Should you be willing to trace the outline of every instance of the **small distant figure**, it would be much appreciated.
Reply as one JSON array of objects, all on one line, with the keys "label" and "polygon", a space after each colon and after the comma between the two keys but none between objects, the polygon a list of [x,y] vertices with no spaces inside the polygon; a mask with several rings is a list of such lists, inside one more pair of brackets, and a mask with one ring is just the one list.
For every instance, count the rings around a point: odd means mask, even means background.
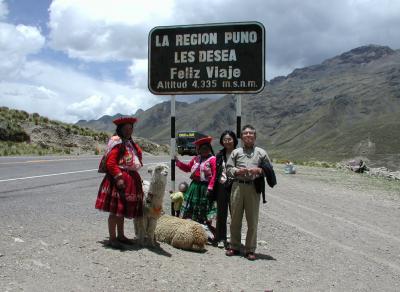
[{"label": "small distant figure", "polygon": [[368,170],[368,169],[364,161],[362,160],[360,160],[358,168],[357,167],[354,171],[357,173],[363,173]]},{"label": "small distant figure", "polygon": [[171,205],[171,212],[172,216],[179,217],[180,217],[180,210],[182,206],[184,198],[184,192],[185,194],[188,188],[188,184],[185,182],[181,182],[178,187],[179,192],[174,192],[170,191]]},{"label": "small distant figure", "polygon": [[285,174],[295,174],[296,172],[296,166],[291,161],[287,160],[285,164],[284,169]]}]

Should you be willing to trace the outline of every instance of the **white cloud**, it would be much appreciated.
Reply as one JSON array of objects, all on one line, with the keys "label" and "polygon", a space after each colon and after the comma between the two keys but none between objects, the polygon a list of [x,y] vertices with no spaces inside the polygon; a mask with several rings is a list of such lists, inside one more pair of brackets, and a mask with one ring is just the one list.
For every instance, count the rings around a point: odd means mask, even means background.
[{"label": "white cloud", "polygon": [[322,1],[304,0],[300,2],[296,0],[276,1],[254,0],[245,1],[233,0],[202,0],[135,1],[123,0],[116,3],[105,0],[82,1],[78,0],[54,0],[50,9],[50,35],[52,47],[65,52],[71,57],[91,61],[99,61],[145,59],[147,51],[147,39],[150,29],[155,26],[254,20],[262,22],[266,28],[267,60],[267,77],[271,78],[287,71],[278,68],[288,68],[289,72],[297,67],[317,64],[328,58],[361,45],[373,43],[390,46],[394,48],[400,47],[400,19],[397,14],[400,9],[400,1],[383,0],[381,1],[353,0]]},{"label": "white cloud", "polygon": [[1,21],[5,20],[8,14],[8,9],[7,4],[3,1],[5,0],[0,0],[0,21]]},{"label": "white cloud", "polygon": [[132,78],[134,87],[141,88],[147,88],[148,78],[148,59],[133,59],[132,64],[129,68],[129,73]]},{"label": "white cloud", "polygon": [[112,3],[107,0],[88,0],[84,1],[78,0],[54,0],[51,5],[50,10],[59,16],[63,16],[66,11],[70,11],[75,13],[79,10],[79,14],[83,15],[90,21],[95,21],[102,20],[109,24],[114,23],[122,23],[132,25],[142,24],[147,22],[152,19],[169,17],[172,12],[174,1],[170,0],[155,0],[151,1],[127,0],[120,0],[116,3]]},{"label": "white cloud", "polygon": [[108,105],[104,113],[105,114],[112,115],[118,112],[118,113],[127,114],[133,114],[139,109],[138,104],[143,97],[145,99],[147,94],[141,94],[144,92],[137,91],[135,95],[130,97],[121,95],[114,97],[110,103]]},{"label": "white cloud", "polygon": [[102,111],[105,104],[105,99],[101,96],[93,95],[81,101],[70,104],[72,105],[67,106],[66,112],[72,115],[84,117],[94,117],[98,114],[97,113]]},{"label": "white cloud", "polygon": [[41,98],[40,97],[47,99],[48,98],[54,99],[59,97],[59,95],[55,92],[54,91],[43,86],[39,86],[35,88],[39,94],[37,98]]},{"label": "white cloud", "polygon": [[[69,122],[75,122],[80,119],[96,119],[105,114],[125,113],[130,114],[134,113],[140,108],[146,109],[159,101],[158,97],[150,94],[146,86],[147,70],[146,60],[133,60],[131,69],[127,70],[133,73],[133,84],[122,84],[117,82],[91,77],[67,65],[59,63],[50,64],[30,58],[30,62],[26,57],[39,51],[45,45],[45,39],[41,34],[38,28],[32,26],[16,25],[0,22],[0,105],[38,113],[51,118]],[[7,15],[7,6],[0,1],[0,15]],[[111,14],[110,22],[117,23],[117,16]],[[104,54],[113,54],[112,50],[108,52],[107,47],[99,47],[104,50]],[[97,19],[106,11],[102,11],[99,15],[94,14],[92,18]],[[120,30],[121,37],[127,38],[127,33]],[[56,3],[65,4],[62,0]],[[89,28],[83,26],[82,30]],[[86,54],[91,55],[90,50]]]},{"label": "white cloud", "polygon": [[[89,117],[93,119],[96,119],[103,115],[113,115],[117,113],[128,114],[126,115],[133,114],[141,107],[142,103],[142,98],[147,98],[143,94],[143,92],[132,90],[132,96],[121,95],[111,96],[109,95],[105,96],[101,96],[93,95],[81,101],[73,103],[66,108],[66,113],[80,118]],[[152,98],[148,100],[155,101]],[[99,117],[99,112],[101,114]]]},{"label": "white cloud", "polygon": [[49,23],[50,33],[50,44],[52,48],[67,53],[69,57],[90,61],[98,61],[129,60],[137,58],[147,58],[147,48],[148,34],[152,28],[156,26],[175,25],[205,22],[209,20],[216,22],[226,7],[225,0],[202,1],[194,0],[153,0],[149,1],[135,0],[121,0],[116,3],[106,0],[54,0],[50,7],[50,19]]},{"label": "white cloud", "polygon": [[104,114],[133,113],[139,108],[146,109],[164,98],[151,95],[147,88],[147,40],[149,32],[154,26],[254,20],[262,22],[266,28],[266,70],[268,79],[281,75],[286,75],[296,68],[314,64],[358,46],[371,43],[388,45],[396,49],[400,47],[400,34],[399,1],[339,0],[335,1],[293,0],[280,1],[250,0],[246,1],[232,0],[153,0],[149,1],[135,0],[121,0],[114,2],[107,0],[53,0],[49,10],[49,47],[65,53],[70,57],[86,61],[75,65],[89,72],[93,62],[111,62],[115,60],[132,62],[127,71],[132,82],[125,84],[91,77],[64,64],[48,64],[32,57],[26,57],[40,51],[46,40],[37,27],[7,24],[8,8],[5,0],[0,0],[0,104],[36,112],[56,119],[73,122],[82,119],[98,118]]},{"label": "white cloud", "polygon": [[38,52],[43,46],[45,42],[44,38],[36,27],[21,25],[16,26],[0,22],[0,78],[3,80],[17,77],[20,73],[24,65],[27,55]]},{"label": "white cloud", "polygon": [[151,28],[151,23],[156,20],[161,23],[170,18],[173,12],[173,1],[169,0],[135,1],[121,0],[116,3],[106,0],[83,1],[75,0],[54,0],[50,7],[50,19],[49,23],[50,31],[50,43],[51,47],[65,52],[71,57],[91,61],[129,60],[138,57],[145,57],[147,53],[147,36],[148,32]]},{"label": "white cloud", "polygon": [[23,73],[18,81],[4,81],[0,83],[0,104],[13,108],[22,109],[32,112],[37,112],[42,115],[55,119],[70,122],[75,122],[80,119],[97,119],[106,114],[112,115],[117,113],[134,114],[139,108],[146,109],[161,101],[158,97],[150,94],[147,88],[136,88],[132,86],[110,81],[99,80],[88,76],[64,65],[51,65],[41,62],[35,61],[25,62],[23,69]]}]

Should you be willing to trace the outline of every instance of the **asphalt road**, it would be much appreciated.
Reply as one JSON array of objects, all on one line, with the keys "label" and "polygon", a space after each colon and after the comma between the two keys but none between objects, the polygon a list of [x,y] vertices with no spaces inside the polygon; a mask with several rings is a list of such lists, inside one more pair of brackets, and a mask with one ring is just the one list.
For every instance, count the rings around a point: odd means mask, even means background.
[{"label": "asphalt road", "polygon": [[[175,249],[165,244],[154,250],[133,247],[124,253],[104,247],[107,236],[106,221],[107,215],[94,209],[94,203],[102,176],[96,172],[100,156],[82,156],[78,157],[32,157],[0,158],[0,291],[157,291],[263,291],[268,288],[277,291],[400,291],[400,187],[395,183],[329,169],[300,168],[297,175],[283,175],[280,165],[276,166],[278,185],[275,189],[267,189],[267,204],[261,206],[258,241],[258,261],[251,262],[242,257],[227,258],[221,249],[209,246],[206,253],[200,254]],[[146,165],[141,172],[142,178],[147,179],[146,167],[159,162],[169,162],[169,156],[146,156],[144,160]],[[125,228],[129,236],[133,236],[133,224],[127,222]],[[177,170],[177,181],[188,180],[187,175]],[[169,198],[165,196],[165,211],[169,214]]]}]

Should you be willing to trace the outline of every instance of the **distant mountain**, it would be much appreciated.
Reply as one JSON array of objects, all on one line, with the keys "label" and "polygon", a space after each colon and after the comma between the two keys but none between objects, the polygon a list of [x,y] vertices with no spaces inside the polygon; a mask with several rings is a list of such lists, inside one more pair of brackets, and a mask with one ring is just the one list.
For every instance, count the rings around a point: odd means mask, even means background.
[{"label": "distant mountain", "polygon": [[[266,84],[265,88],[260,94],[242,95],[242,124],[251,123],[257,128],[257,142],[268,149],[272,157],[284,159],[338,161],[360,156],[371,160],[371,165],[383,165],[393,169],[400,169],[400,50],[394,50],[386,46],[369,45],[357,48],[327,60],[320,64],[294,70],[290,75],[275,78]],[[176,122],[177,130],[195,129],[211,135],[218,139],[220,133],[226,128],[235,129],[235,101],[232,95],[227,95],[217,100],[202,100],[191,104],[179,102],[176,106],[177,117]],[[137,114],[140,120],[136,128],[136,134],[156,141],[168,143],[170,132],[169,122],[170,102],[164,102]],[[83,122],[79,121],[79,125],[105,130],[105,126],[114,129],[110,121],[115,117],[102,117],[103,127],[95,126],[96,121]]]},{"label": "distant mountain", "polygon": [[112,125],[111,121],[117,117],[123,115],[119,114],[118,114],[114,116],[105,115],[100,118],[101,119],[96,120],[92,120],[88,121],[84,120],[79,120],[75,125],[87,127],[94,129],[112,132],[115,130],[115,127],[111,127]]}]

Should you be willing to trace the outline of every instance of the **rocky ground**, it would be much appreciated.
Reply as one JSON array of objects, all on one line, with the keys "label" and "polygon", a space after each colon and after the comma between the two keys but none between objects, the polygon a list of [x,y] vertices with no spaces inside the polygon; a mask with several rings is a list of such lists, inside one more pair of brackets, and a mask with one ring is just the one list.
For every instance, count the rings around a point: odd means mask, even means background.
[{"label": "rocky ground", "polygon": [[[179,250],[163,243],[156,248],[142,248],[136,245],[129,246],[123,251],[108,248],[105,244],[107,239],[106,214],[94,210],[93,206],[101,176],[94,173],[85,173],[73,176],[64,182],[59,176],[52,179],[45,178],[28,184],[0,184],[0,286],[2,291],[263,291],[270,289],[277,291],[400,291],[400,231],[398,227],[400,220],[400,182],[371,177],[341,170],[306,167],[299,167],[296,175],[283,175],[282,165],[276,165],[278,184],[274,189],[267,189],[267,204],[261,206],[257,253],[258,259],[252,263],[243,257],[226,257],[223,250],[209,245],[204,253],[198,253]],[[125,228],[128,236],[133,237],[133,223],[127,219]],[[187,175],[177,172],[177,181],[187,179]],[[165,199],[165,211],[169,213],[169,200]],[[244,223],[243,238],[246,229]],[[142,175],[146,177],[145,168]]]}]

